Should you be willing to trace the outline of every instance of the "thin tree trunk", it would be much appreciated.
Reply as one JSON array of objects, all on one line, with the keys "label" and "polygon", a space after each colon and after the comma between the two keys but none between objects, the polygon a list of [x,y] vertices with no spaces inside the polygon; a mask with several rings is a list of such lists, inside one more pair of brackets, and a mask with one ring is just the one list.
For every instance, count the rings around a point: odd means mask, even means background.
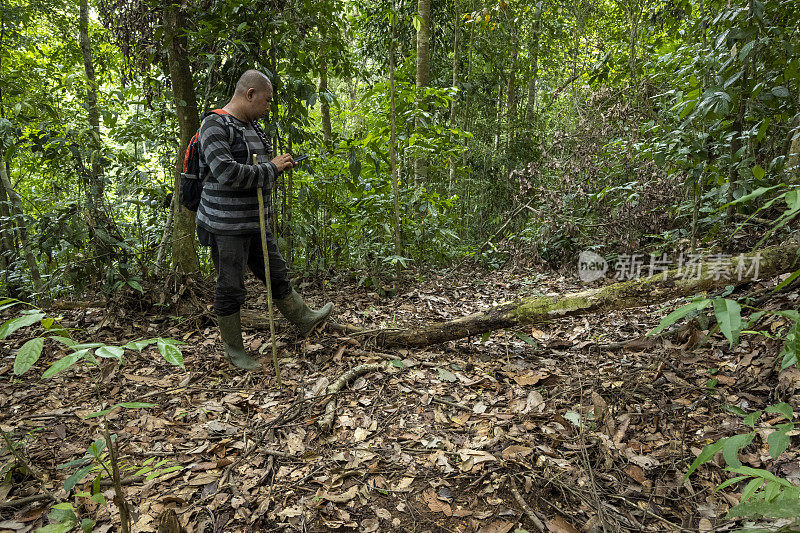
[{"label": "thin tree trunk", "polygon": [[332,141],[332,131],[330,113],[330,105],[326,97],[323,97],[323,93],[328,93],[328,81],[327,66],[325,62],[323,61],[320,66],[319,96],[320,98],[320,108],[323,136],[323,140],[327,148],[330,148]]},{"label": "thin tree trunk", "polygon": [[[391,125],[390,136],[390,158],[394,204],[394,232],[395,254],[399,257],[403,256],[400,219],[399,196],[399,188],[396,158],[396,124],[395,101],[395,42],[396,38],[395,31],[395,19],[396,15],[394,11],[391,14],[391,37],[389,58],[390,66],[390,98],[391,114],[390,121]],[[395,280],[400,280],[401,268],[400,261],[396,262],[396,271]]]},{"label": "thin tree trunk", "polygon": [[45,297],[42,293],[42,283],[39,269],[28,238],[27,228],[23,220],[23,212],[20,197],[13,188],[5,164],[0,160],[0,180],[10,200],[11,206],[11,211],[14,216],[15,224],[19,241],[22,247],[25,258],[29,268],[32,281],[39,298]]},{"label": "thin tree trunk", "polygon": [[[430,10],[431,4],[431,0],[418,0],[418,13],[421,19],[420,27],[417,33],[417,55],[416,74],[417,104],[421,113],[427,112],[427,107],[421,97],[422,89],[429,86],[430,80],[430,59],[431,37],[431,15]],[[414,167],[415,179],[417,183],[425,183],[428,173],[428,162],[426,158],[422,157],[415,158]],[[422,127],[418,117],[415,123],[415,129],[418,130]]]},{"label": "thin tree trunk", "polygon": [[539,38],[542,6],[542,2],[539,1],[534,12],[534,19],[533,34],[529,43],[529,53],[532,59],[532,73],[528,81],[527,92],[526,117],[526,129],[532,129],[532,125],[535,117],[536,89],[538,75],[539,43]]},{"label": "thin tree trunk", "polygon": [[513,136],[513,131],[516,113],[516,65],[518,53],[518,47],[515,40],[512,41],[511,61],[509,71],[509,76],[507,82],[507,95],[506,99],[507,103],[506,116],[506,135],[505,144],[506,152],[509,152],[512,144]]},{"label": "thin tree trunk", "polygon": [[195,214],[180,204],[180,176],[184,154],[189,141],[199,127],[199,121],[196,97],[187,54],[187,40],[184,28],[184,15],[176,5],[169,5],[164,12],[164,37],[168,58],[169,71],[175,102],[180,135],[180,146],[177,159],[174,180],[174,216],[172,249],[174,267],[179,274],[189,274],[199,271],[199,261],[195,244]]},{"label": "thin tree trunk", "polygon": [[[453,51],[452,74],[452,86],[457,88],[458,82],[458,62],[460,25],[461,23],[461,16],[459,0],[454,0],[454,38]],[[455,158],[452,154],[449,158],[449,184],[448,191],[452,193],[456,175],[456,167]],[[456,103],[455,95],[450,104],[449,128],[452,130],[455,125]],[[450,144],[453,145],[453,135],[451,130],[450,137]]]}]

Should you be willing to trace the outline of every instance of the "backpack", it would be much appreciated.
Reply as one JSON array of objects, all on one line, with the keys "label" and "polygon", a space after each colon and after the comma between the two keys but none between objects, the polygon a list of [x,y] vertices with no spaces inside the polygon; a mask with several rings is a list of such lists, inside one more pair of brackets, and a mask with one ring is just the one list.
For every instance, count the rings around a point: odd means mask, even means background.
[{"label": "backpack", "polygon": [[[200,176],[200,153],[199,138],[200,128],[191,139],[186,148],[180,181],[180,200],[182,205],[192,212],[196,212],[199,206],[203,185],[206,179]],[[211,114],[224,115],[229,115],[229,113],[222,109],[216,109],[201,116],[201,121]],[[229,126],[229,143],[233,145],[234,135],[234,128]]]}]

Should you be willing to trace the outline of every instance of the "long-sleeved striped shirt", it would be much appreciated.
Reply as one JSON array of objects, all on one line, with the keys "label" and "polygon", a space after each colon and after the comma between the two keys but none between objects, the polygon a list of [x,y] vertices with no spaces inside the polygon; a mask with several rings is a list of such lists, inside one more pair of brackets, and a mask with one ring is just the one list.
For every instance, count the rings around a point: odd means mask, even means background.
[{"label": "long-sleeved striped shirt", "polygon": [[[196,219],[198,227],[215,234],[226,235],[242,235],[260,232],[260,226],[257,194],[262,194],[265,207],[265,215],[269,221],[271,202],[271,189],[278,172],[274,164],[270,162],[271,146],[265,144],[251,123],[245,123],[230,115],[211,114],[203,120],[199,134],[201,175],[208,174],[204,184]],[[252,154],[258,154],[259,165],[252,165]],[[233,142],[230,143],[230,128],[234,129]]]}]

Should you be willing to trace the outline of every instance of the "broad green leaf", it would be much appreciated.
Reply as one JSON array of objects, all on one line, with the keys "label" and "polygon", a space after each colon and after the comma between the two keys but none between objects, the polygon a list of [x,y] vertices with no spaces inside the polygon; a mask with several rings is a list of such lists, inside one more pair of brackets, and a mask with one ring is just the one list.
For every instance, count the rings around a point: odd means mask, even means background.
[{"label": "broad green leaf", "polygon": [[92,349],[100,347],[105,345],[102,343],[83,343],[79,344],[75,344],[71,347],[72,349],[78,351],[76,350]]},{"label": "broad green leaf", "polygon": [[760,516],[772,518],[797,518],[800,514],[800,499],[783,499],[779,498],[772,502],[762,502],[764,501],[742,503],[736,506],[729,511],[726,518],[749,517],[751,518]]},{"label": "broad green leaf", "polygon": [[794,272],[790,276],[781,282],[774,288],[772,292],[778,292],[791,283],[800,275],[800,268]]},{"label": "broad green leaf", "polygon": [[166,361],[174,365],[176,365],[184,369],[184,364],[182,354],[179,348],[163,339],[158,339],[157,346],[160,353]]},{"label": "broad green leaf", "polygon": [[144,291],[142,287],[137,281],[133,280],[128,280],[127,283],[130,286],[134,289],[138,291],[142,294],[144,294]]},{"label": "broad green leaf", "polygon": [[756,477],[763,478],[763,479],[777,482],[786,487],[792,487],[791,483],[783,479],[777,477],[770,472],[764,469],[758,469],[745,466],[741,466],[737,468],[728,467],[727,470],[734,473]]},{"label": "broad green leaf", "polygon": [[28,371],[39,358],[43,349],[44,343],[44,338],[38,337],[26,342],[19,350],[16,355],[13,368],[15,375],[21,375]]},{"label": "broad green leaf", "polygon": [[48,379],[72,366],[83,354],[83,352],[74,352],[76,353],[69,354],[61,358],[52,365],[42,374],[42,378]]},{"label": "broad green leaf", "polygon": [[790,92],[788,88],[784,86],[779,86],[772,88],[771,91],[773,95],[779,98],[787,98],[790,96]]},{"label": "broad green leaf", "polygon": [[724,438],[722,440],[706,445],[687,471],[683,479],[684,481],[700,466],[711,460],[717,452],[721,450],[724,444]]},{"label": "broad green leaf", "polygon": [[438,367],[438,370],[439,379],[449,382],[456,382],[458,379],[456,375],[449,371]]},{"label": "broad green leaf", "polygon": [[93,520],[88,518],[83,518],[81,521],[81,530],[85,533],[90,533],[93,531],[94,525],[97,523]]},{"label": "broad green leaf", "polygon": [[739,451],[751,443],[755,435],[754,431],[749,433],[737,435],[724,439],[723,452],[723,457],[728,465],[734,468],[740,467],[741,463],[738,458]]},{"label": "broad green leaf", "polygon": [[712,301],[707,299],[703,299],[691,302],[675,310],[661,320],[658,327],[648,333],[647,336],[656,335],[665,329],[691,313],[697,311],[704,309]]},{"label": "broad green leaf", "polygon": [[113,358],[119,360],[121,359],[124,353],[124,348],[116,346],[107,346],[103,345],[105,346],[101,346],[95,350],[95,355],[102,358]]},{"label": "broad green leaf", "polygon": [[731,347],[738,343],[739,336],[742,327],[741,312],[741,307],[736,301],[725,298],[726,299],[714,299],[714,310],[719,325],[722,332],[730,342]]},{"label": "broad green leaf", "polygon": [[786,424],[781,424],[776,430],[769,434],[767,440],[770,455],[773,459],[777,459],[784,451],[786,451],[790,443],[790,438],[786,433],[794,429],[794,424],[788,423]]},{"label": "broad green leaf", "polygon": [[781,186],[774,186],[772,187],[760,187],[750,193],[739,198],[731,202],[720,207],[722,209],[728,206],[747,202],[753,199],[761,196],[766,193]]},{"label": "broad green leaf", "polygon": [[764,501],[770,502],[775,499],[775,498],[779,493],[781,488],[780,485],[774,482],[768,482],[764,489]]},{"label": "broad green leaf", "polygon": [[784,402],[776,404],[767,407],[765,411],[768,413],[782,414],[789,422],[793,419],[793,410],[792,406]]},{"label": "broad green leaf", "polygon": [[404,363],[400,359],[396,359],[391,361],[390,360],[390,364],[395,367],[401,369],[405,369],[406,367]]},{"label": "broad green leaf", "polygon": [[41,321],[45,317],[44,313],[37,312],[30,314],[26,314],[6,321],[0,328],[0,340],[5,339],[20,328],[29,326]]},{"label": "broad green leaf", "polygon": [[764,178],[765,172],[764,168],[759,165],[755,165],[752,169],[753,176],[758,180],[760,180]]},{"label": "broad green leaf", "polygon": [[94,465],[89,465],[79,469],[73,474],[67,478],[64,484],[64,489],[67,493],[87,475],[94,467]]}]

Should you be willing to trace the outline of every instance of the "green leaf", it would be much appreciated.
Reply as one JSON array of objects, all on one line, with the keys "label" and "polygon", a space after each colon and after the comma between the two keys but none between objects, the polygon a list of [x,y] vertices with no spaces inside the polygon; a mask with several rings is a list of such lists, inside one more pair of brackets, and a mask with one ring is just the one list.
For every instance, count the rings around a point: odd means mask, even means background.
[{"label": "green leaf", "polygon": [[138,291],[142,294],[144,294],[144,291],[141,285],[135,280],[128,280],[127,283],[130,286],[134,289]]},{"label": "green leaf", "polygon": [[762,415],[762,411],[761,410],[751,413],[743,418],[742,423],[750,427],[754,427],[755,423]]},{"label": "green leaf", "polygon": [[718,486],[715,490],[715,492],[722,490],[727,487],[749,478],[749,476],[738,476],[733,478],[729,479]]},{"label": "green leaf", "polygon": [[45,317],[45,314],[40,312],[36,312],[29,314],[25,314],[19,317],[13,318],[5,322],[0,328],[0,340],[5,339],[20,328],[29,326],[38,322]]},{"label": "green leaf", "polygon": [[57,361],[42,374],[42,378],[48,379],[72,366],[75,362],[83,356],[83,352],[79,351],[65,356]]},{"label": "green leaf", "polygon": [[716,453],[722,449],[725,439],[706,445],[687,471],[683,479],[684,481],[699,467],[712,459]]},{"label": "green leaf", "polygon": [[449,371],[441,368],[437,368],[439,377],[439,379],[449,382],[455,382],[459,380],[456,375]]},{"label": "green leaf", "polygon": [[81,530],[85,533],[91,533],[93,530],[93,528],[96,523],[94,520],[87,518],[83,518],[81,521]]},{"label": "green leaf", "polygon": [[78,351],[76,350],[92,349],[100,347],[105,345],[102,343],[84,343],[80,344],[75,344],[71,347],[72,349]]},{"label": "green leaf", "polygon": [[64,489],[67,493],[85,477],[94,467],[94,465],[89,465],[79,469],[73,474],[67,478],[64,484]]},{"label": "green leaf", "polygon": [[790,422],[793,418],[793,410],[792,406],[787,403],[782,402],[777,404],[770,406],[766,408],[766,412],[769,413],[781,414]]},{"label": "green leaf", "polygon": [[782,453],[786,451],[790,443],[790,438],[786,433],[794,429],[794,424],[791,423],[781,424],[781,425],[767,437],[767,441],[770,455],[773,459],[777,459]]},{"label": "green leaf", "polygon": [[117,406],[116,404],[115,406],[114,406],[110,408],[98,411],[96,411],[87,415],[83,418],[84,420],[88,419],[95,418],[106,415],[113,411]]},{"label": "green leaf", "polygon": [[735,468],[742,466],[738,458],[738,452],[752,442],[755,432],[752,432],[744,434],[736,435],[723,440],[724,444],[722,449],[724,458],[727,464],[732,467]]},{"label": "green leaf", "polygon": [[764,178],[765,172],[764,168],[759,165],[755,165],[752,169],[753,176],[754,176],[756,180],[760,180]]},{"label": "green leaf", "polygon": [[679,320],[693,312],[701,310],[708,306],[711,300],[705,299],[694,301],[675,310],[661,320],[658,327],[657,327],[646,335],[648,336],[656,335]]},{"label": "green leaf", "polygon": [[742,493],[741,501],[746,501],[752,497],[759,488],[764,484],[764,480],[758,477],[751,480],[746,486]]},{"label": "green leaf", "polygon": [[61,343],[68,347],[72,347],[76,345],[77,343],[72,338],[56,335],[51,335],[49,338],[56,340],[56,341]]},{"label": "green leaf", "polygon": [[778,86],[773,88],[772,87],[771,91],[773,95],[779,98],[787,98],[791,95],[787,87],[783,86]]},{"label": "green leaf", "polygon": [[520,332],[516,332],[516,336],[523,341],[528,344],[534,347],[534,348],[538,347],[537,343],[529,336],[525,334]]},{"label": "green leaf", "polygon": [[15,375],[21,375],[28,371],[39,358],[43,349],[44,342],[44,338],[38,337],[28,341],[19,349],[15,358],[13,370]]},{"label": "green leaf", "polygon": [[742,503],[736,506],[729,511],[726,518],[746,517],[751,518],[762,516],[772,518],[797,518],[800,514],[800,499],[779,499],[773,502],[750,502]]},{"label": "green leaf", "polygon": [[390,364],[395,367],[401,369],[405,369],[406,367],[404,363],[400,359],[396,359],[391,361],[390,360]]},{"label": "green leaf", "polygon": [[719,325],[722,332],[730,342],[731,347],[737,343],[742,326],[741,311],[741,307],[735,300],[725,299],[714,299],[714,310]]},{"label": "green leaf", "polygon": [[184,369],[184,364],[182,354],[179,348],[165,339],[157,339],[157,346],[160,353],[166,361],[183,369]]},{"label": "green leaf", "polygon": [[135,402],[123,402],[116,405],[118,406],[130,409],[151,408],[157,405],[153,403]]},{"label": "green leaf", "polygon": [[116,346],[107,346],[103,345],[105,346],[101,346],[95,350],[95,354],[99,357],[104,358],[111,358],[121,360],[124,353],[124,348]]},{"label": "green leaf", "polygon": [[157,343],[158,339],[152,338],[154,339],[141,340],[133,341],[129,342],[122,347],[129,349],[140,351],[149,345]]},{"label": "green leaf", "polygon": [[490,337],[492,332],[490,331],[482,334],[481,338],[481,342],[485,343]]}]

